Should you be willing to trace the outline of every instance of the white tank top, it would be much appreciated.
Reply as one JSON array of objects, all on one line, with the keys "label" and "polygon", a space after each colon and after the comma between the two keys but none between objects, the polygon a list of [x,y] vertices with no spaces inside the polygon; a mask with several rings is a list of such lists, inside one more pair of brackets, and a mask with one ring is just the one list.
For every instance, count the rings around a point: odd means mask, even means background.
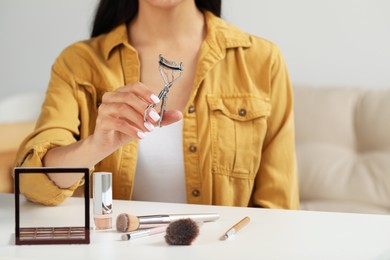
[{"label": "white tank top", "polygon": [[161,128],[157,127],[143,139],[139,141],[138,148],[138,155],[137,164],[133,189],[132,200],[164,202],[182,203],[186,203],[186,197],[182,138],[182,119],[178,122]]}]

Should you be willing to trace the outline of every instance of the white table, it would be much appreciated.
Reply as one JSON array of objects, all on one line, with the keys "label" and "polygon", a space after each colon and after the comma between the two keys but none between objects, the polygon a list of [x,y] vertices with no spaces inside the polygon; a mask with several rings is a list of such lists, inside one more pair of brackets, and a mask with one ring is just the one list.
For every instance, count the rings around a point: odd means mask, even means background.
[{"label": "white table", "polygon": [[[130,241],[120,241],[120,234],[114,230],[101,232],[91,229],[91,245],[50,245],[16,246],[14,238],[14,199],[12,194],[0,194],[0,259],[64,259],[68,260],[79,259],[183,259],[187,260],[230,259],[351,259],[390,259],[390,216],[384,215],[376,215],[279,210],[178,204],[125,201],[114,201],[114,221],[118,214],[125,212],[134,215],[205,213],[219,213],[221,217],[218,221],[204,224],[200,229],[200,234],[191,246],[170,246],[165,243],[164,234],[160,234]],[[219,240],[222,234],[232,225],[245,216],[249,216],[252,221],[233,239],[226,241]],[[36,219],[47,218],[44,213],[47,209],[43,206],[30,204],[29,219]],[[75,199],[69,199],[61,205],[56,207],[60,215],[71,212]],[[56,219],[55,215],[51,215],[49,219]]]}]

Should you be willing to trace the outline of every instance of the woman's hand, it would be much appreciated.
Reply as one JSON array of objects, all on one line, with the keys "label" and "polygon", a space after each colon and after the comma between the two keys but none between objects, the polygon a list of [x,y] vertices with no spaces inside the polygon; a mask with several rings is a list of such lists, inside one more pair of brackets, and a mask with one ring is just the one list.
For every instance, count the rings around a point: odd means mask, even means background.
[{"label": "woman's hand", "polygon": [[[141,139],[145,137],[145,133],[152,131],[157,124],[159,116],[155,109],[149,109],[149,113],[147,116],[147,122],[144,122],[144,111],[149,104],[155,104],[159,102],[158,97],[153,94],[151,90],[141,83],[133,83],[120,88],[113,92],[108,92],[103,95],[102,103],[99,107],[94,134],[82,140],[67,146],[57,147],[50,149],[43,158],[43,164],[47,167],[62,167],[65,165],[68,167],[92,167],[123,145],[136,138]],[[60,188],[68,188],[78,181],[83,176],[80,174],[48,174],[49,178]],[[167,110],[164,114],[162,125],[167,125],[176,122],[182,118],[182,113],[177,110]]]},{"label": "woman's hand", "polygon": [[[158,98],[150,89],[140,82],[132,83],[120,88],[113,92],[108,92],[103,95],[102,100],[102,104],[99,106],[95,129],[92,140],[98,149],[112,152],[127,143],[136,138],[141,139],[145,137],[145,133],[152,131],[157,124],[160,117],[156,110],[152,108],[149,111],[146,122],[144,122],[144,112],[147,106],[151,104],[156,104],[160,102]],[[182,115],[180,111],[176,110],[167,110],[164,114],[162,125],[168,125],[181,119]]]}]

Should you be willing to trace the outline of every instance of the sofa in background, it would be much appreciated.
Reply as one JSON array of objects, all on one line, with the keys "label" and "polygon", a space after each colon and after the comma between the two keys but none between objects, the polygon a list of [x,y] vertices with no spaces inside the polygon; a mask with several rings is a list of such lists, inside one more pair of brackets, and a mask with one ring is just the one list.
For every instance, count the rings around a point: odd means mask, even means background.
[{"label": "sofa in background", "polygon": [[11,177],[11,173],[13,169],[13,165],[16,157],[17,150],[20,144],[27,135],[32,132],[35,126],[35,121],[29,121],[25,122],[21,122],[9,123],[0,124],[0,188],[0,193],[8,193],[13,192],[13,178]]},{"label": "sofa in background", "polygon": [[44,98],[44,93],[32,92],[25,92],[16,94],[0,98],[0,193],[9,192],[13,192],[13,181],[11,174],[16,156],[17,150],[20,144],[26,136],[32,132],[35,126],[36,118],[37,120]]},{"label": "sofa in background", "polygon": [[334,88],[294,87],[295,103],[296,147],[302,209],[312,210],[350,212],[390,214],[390,89]]}]

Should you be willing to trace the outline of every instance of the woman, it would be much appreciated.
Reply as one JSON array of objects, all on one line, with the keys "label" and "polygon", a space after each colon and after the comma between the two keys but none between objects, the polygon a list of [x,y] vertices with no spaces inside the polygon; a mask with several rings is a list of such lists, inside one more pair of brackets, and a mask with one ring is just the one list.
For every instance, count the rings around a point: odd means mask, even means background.
[{"label": "woman", "polygon": [[[282,208],[296,209],[299,205],[294,146],[294,134],[292,94],[289,78],[284,62],[276,46],[266,40],[246,34],[219,18],[221,6],[220,1],[173,0],[123,0],[119,1],[101,0],[96,15],[91,39],[74,44],[63,51],[54,64],[45,102],[35,130],[21,145],[17,161],[17,166],[74,167],[87,167],[97,171],[109,171],[113,173],[113,191],[115,199],[139,199],[206,204]],[[54,175],[24,176],[21,185],[22,191],[30,200],[48,205],[58,204],[73,193],[84,182],[79,175]],[[159,103],[157,95],[163,87],[158,68],[159,53],[169,60],[183,63],[183,76],[171,87],[161,129],[156,129],[159,118],[159,108],[151,109],[144,123],[144,112],[147,105]]]}]

